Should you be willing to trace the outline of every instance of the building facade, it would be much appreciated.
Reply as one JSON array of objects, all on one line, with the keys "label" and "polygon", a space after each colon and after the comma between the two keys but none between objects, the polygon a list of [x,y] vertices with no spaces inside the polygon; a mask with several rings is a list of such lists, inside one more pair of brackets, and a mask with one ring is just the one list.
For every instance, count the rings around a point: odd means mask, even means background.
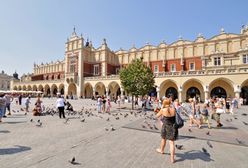
[{"label": "building facade", "polygon": [[105,94],[112,97],[125,94],[118,75],[118,71],[123,67],[127,66],[133,59],[142,57],[145,64],[151,68],[155,75],[155,86],[153,92],[157,97],[172,95],[181,101],[185,101],[190,97],[198,97],[203,101],[207,98],[214,96],[223,97],[239,97],[248,98],[248,25],[242,27],[240,34],[226,33],[222,28],[220,33],[211,38],[207,39],[200,33],[194,41],[190,41],[180,38],[172,44],[167,44],[163,41],[158,46],[153,46],[148,43],[144,46],[138,49],[134,46],[128,50],[121,49],[117,51],[113,51],[109,48],[105,38],[100,47],[94,48],[91,41],[85,41],[83,37],[77,35],[75,28],[65,45],[65,56],[63,61],[52,62],[46,64],[34,65],[33,73],[26,76],[25,80],[18,81],[16,80],[12,82],[12,89],[17,90],[28,90],[41,91],[46,95],[54,95],[58,92],[67,95],[76,95],[80,97],[90,98],[94,95],[101,95]]},{"label": "building facade", "polygon": [[13,77],[11,76],[10,76],[3,71],[0,73],[0,90],[1,90],[5,91],[10,90],[10,83]]}]

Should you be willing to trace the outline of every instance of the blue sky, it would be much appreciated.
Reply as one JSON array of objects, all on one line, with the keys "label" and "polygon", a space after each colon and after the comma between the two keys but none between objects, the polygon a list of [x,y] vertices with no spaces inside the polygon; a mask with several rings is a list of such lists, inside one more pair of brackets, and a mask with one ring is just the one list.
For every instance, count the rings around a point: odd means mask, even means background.
[{"label": "blue sky", "polygon": [[120,48],[129,49],[135,44],[138,49],[147,42],[153,45],[158,45],[163,39],[167,43],[171,43],[177,40],[179,36],[189,40],[194,40],[199,32],[208,38],[219,33],[221,28],[224,27],[226,32],[235,33],[239,33],[241,26],[248,23],[247,7],[248,5],[248,0],[2,0],[0,6],[0,68],[11,74],[16,70],[21,75],[24,73],[32,73],[33,63],[49,62],[64,59],[64,48],[67,37],[69,37],[75,25],[78,34],[82,33],[85,39],[88,38],[92,40],[94,47],[99,47],[103,38],[107,39],[108,46],[115,51]]}]

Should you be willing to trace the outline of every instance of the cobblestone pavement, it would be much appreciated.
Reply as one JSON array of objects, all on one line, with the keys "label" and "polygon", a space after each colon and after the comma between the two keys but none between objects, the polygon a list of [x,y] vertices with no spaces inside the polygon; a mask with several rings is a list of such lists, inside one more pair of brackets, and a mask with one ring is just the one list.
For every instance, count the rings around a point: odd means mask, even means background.
[{"label": "cobblestone pavement", "polygon": [[[209,130],[207,127],[200,129],[192,127],[192,132],[188,133],[188,127],[187,123],[180,131],[180,136],[176,143],[177,144],[183,145],[183,150],[176,150],[176,163],[171,164],[169,157],[169,147],[166,146],[166,154],[162,155],[155,152],[160,143],[160,135],[158,130],[147,128],[141,128],[144,121],[144,116],[139,113],[135,116],[130,114],[130,104],[121,105],[122,109],[118,109],[116,104],[113,103],[112,114],[120,113],[116,116],[105,114],[97,114],[95,111],[96,108],[95,101],[89,100],[70,100],[75,110],[79,111],[83,106],[88,109],[93,109],[94,116],[89,116],[84,115],[85,122],[81,122],[83,118],[78,115],[73,115],[65,116],[70,120],[60,119],[57,115],[39,116],[34,117],[30,112],[27,116],[19,109],[24,106],[19,106],[12,103],[12,109],[19,112],[13,112],[11,116],[3,119],[3,123],[0,124],[0,168],[57,168],[80,167],[95,168],[99,167],[110,168],[114,167],[119,168],[155,168],[159,167],[192,168],[246,168],[248,163],[247,157],[248,153],[247,126],[243,122],[248,123],[248,116],[242,115],[243,113],[247,114],[248,107],[242,106],[234,116],[227,114],[221,116],[224,127],[219,129],[214,128],[216,124],[211,120],[213,128]],[[43,99],[43,103],[49,107],[54,107],[56,99]],[[76,160],[76,164],[72,165],[69,161],[74,156]],[[38,120],[42,121],[42,126],[35,126],[39,125]],[[208,142],[212,144],[213,148],[209,147]],[[35,101],[36,100],[32,99],[32,108]],[[115,131],[111,131],[111,126],[115,128]],[[205,134],[210,130],[210,136]],[[206,149],[207,153],[203,152],[202,148]],[[129,115],[124,117],[125,113]],[[145,119],[149,122],[155,122]]]}]

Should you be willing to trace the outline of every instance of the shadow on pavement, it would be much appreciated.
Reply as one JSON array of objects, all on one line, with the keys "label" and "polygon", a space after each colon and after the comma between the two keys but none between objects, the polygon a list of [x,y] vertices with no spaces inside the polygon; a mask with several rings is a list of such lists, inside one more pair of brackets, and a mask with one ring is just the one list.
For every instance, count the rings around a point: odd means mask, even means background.
[{"label": "shadow on pavement", "polygon": [[186,160],[201,160],[207,162],[214,161],[214,160],[210,158],[210,154],[209,153],[205,153],[201,151],[197,151],[193,150],[191,151],[185,152],[182,154],[183,153],[178,153],[174,154],[177,155],[175,156],[180,158],[175,160],[177,161],[175,162],[180,162]]},{"label": "shadow on pavement", "polygon": [[1,130],[0,133],[10,133],[10,131],[6,130]]},{"label": "shadow on pavement", "polygon": [[29,147],[17,145],[14,146],[16,147],[10,148],[5,148],[1,149],[0,147],[0,155],[8,155],[17,153],[27,151],[32,149]]}]

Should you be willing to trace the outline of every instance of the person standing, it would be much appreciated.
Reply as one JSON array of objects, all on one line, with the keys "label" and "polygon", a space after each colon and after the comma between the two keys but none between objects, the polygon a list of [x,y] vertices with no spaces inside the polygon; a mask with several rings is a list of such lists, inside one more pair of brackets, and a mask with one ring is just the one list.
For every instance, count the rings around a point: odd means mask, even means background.
[{"label": "person standing", "polygon": [[62,114],[63,118],[65,118],[64,108],[65,106],[65,102],[63,96],[62,98],[60,94],[58,94],[58,97],[56,103],[56,107],[57,107],[59,111],[59,115],[60,119]]},{"label": "person standing", "polygon": [[25,113],[26,115],[28,111],[29,113],[29,104],[31,104],[30,97],[29,95],[25,100],[26,113]]},{"label": "person standing", "polygon": [[156,116],[158,119],[161,115],[162,117],[162,121],[163,123],[161,131],[161,135],[162,139],[161,141],[160,148],[156,149],[157,152],[163,154],[164,154],[164,149],[166,145],[166,140],[169,140],[170,148],[170,154],[171,154],[170,158],[172,163],[176,162],[175,161],[175,146],[174,141],[177,139],[178,135],[178,129],[174,127],[175,121],[176,123],[175,117],[176,113],[176,109],[175,108],[171,106],[171,102],[169,99],[165,99],[163,102],[163,107],[156,115]]},{"label": "person standing", "polygon": [[[12,100],[13,102],[13,98],[10,94],[6,94],[5,96],[6,100],[6,107],[5,112],[6,114],[7,109],[8,111],[8,115],[11,115],[10,107]],[[4,114],[4,115],[5,115],[5,114]]]},{"label": "person standing", "polygon": [[103,102],[102,110],[103,114],[106,110],[106,100],[104,96],[102,96],[102,104]]},{"label": "person standing", "polygon": [[18,98],[19,102],[19,105],[23,104],[22,103],[22,95],[20,94]]},{"label": "person standing", "polygon": [[111,103],[110,102],[110,98],[107,98],[107,108],[106,112],[109,113],[110,113]]},{"label": "person standing", "polygon": [[99,113],[103,112],[102,111],[102,101],[101,96],[98,96],[97,102],[98,112]]},{"label": "person standing", "polygon": [[2,117],[3,117],[6,104],[6,97],[5,99],[4,94],[0,93],[0,122],[2,122]]}]

